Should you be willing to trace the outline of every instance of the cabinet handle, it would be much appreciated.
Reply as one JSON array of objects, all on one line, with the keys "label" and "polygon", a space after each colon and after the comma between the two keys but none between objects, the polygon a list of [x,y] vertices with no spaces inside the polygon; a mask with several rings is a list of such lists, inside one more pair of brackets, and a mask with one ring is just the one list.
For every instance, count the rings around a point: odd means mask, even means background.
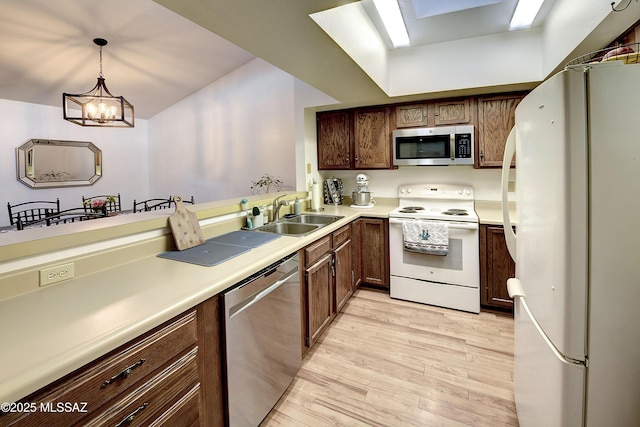
[{"label": "cabinet handle", "polygon": [[131,373],[133,370],[142,365],[145,361],[145,359],[140,359],[139,361],[126,368],[118,374],[107,380],[101,385],[101,389],[105,388],[110,384],[114,382],[119,379],[123,379],[128,377]]},{"label": "cabinet handle", "polygon": [[115,427],[123,427],[131,424],[139,413],[143,411],[148,405],[149,404],[145,402],[144,404],[139,407],[130,414],[124,417]]},{"label": "cabinet handle", "polygon": [[335,269],[335,265],[336,261],[334,256],[333,255],[331,262],[331,273],[332,277],[335,277],[336,273]]},{"label": "cabinet handle", "polygon": [[484,154],[482,149],[480,152],[480,160],[482,160],[483,162],[484,158]]}]

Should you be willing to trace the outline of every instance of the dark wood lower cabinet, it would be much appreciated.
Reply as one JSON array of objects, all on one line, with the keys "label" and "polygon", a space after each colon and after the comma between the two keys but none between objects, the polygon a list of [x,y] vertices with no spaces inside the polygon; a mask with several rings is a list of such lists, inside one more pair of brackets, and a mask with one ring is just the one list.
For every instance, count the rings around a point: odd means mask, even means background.
[{"label": "dark wood lower cabinet", "polygon": [[321,334],[352,295],[354,290],[353,281],[352,258],[352,232],[351,223],[322,238],[301,250],[300,257],[304,270],[304,279],[302,291],[303,345],[302,350],[303,354],[315,343]]},{"label": "dark wood lower cabinet", "polygon": [[[225,414],[222,381],[218,298],[214,297],[181,315],[25,398],[21,402],[36,405],[37,412],[1,413],[0,426],[81,425],[85,426],[124,425],[209,426],[224,426]],[[65,406],[75,404],[78,408]]]},{"label": "dark wood lower cabinet", "polygon": [[332,253],[327,253],[319,260],[305,270],[305,279],[306,311],[305,315],[306,321],[305,345],[308,349],[313,345],[326,326],[331,322],[335,313],[333,309],[333,275],[332,271],[333,257]]},{"label": "dark wood lower cabinet", "polygon": [[360,220],[355,220],[357,221],[352,222],[352,259],[353,281],[354,289],[359,286],[362,282],[362,252],[361,237],[362,233],[361,230],[362,228]]},{"label": "dark wood lower cabinet", "polygon": [[513,300],[509,297],[506,283],[509,278],[515,277],[515,264],[508,252],[504,235],[504,230],[502,226],[482,224],[480,228],[480,263],[481,285],[481,305],[490,308],[504,309],[513,310]]},{"label": "dark wood lower cabinet", "polygon": [[335,311],[339,312],[354,292],[353,285],[352,258],[352,242],[350,238],[334,250],[335,287],[335,300],[336,306]]},{"label": "dark wood lower cabinet", "polygon": [[390,279],[389,275],[388,234],[388,220],[379,218],[361,218],[356,221],[360,223],[361,243],[360,241],[361,253],[361,271],[362,283],[384,288],[389,288]]}]

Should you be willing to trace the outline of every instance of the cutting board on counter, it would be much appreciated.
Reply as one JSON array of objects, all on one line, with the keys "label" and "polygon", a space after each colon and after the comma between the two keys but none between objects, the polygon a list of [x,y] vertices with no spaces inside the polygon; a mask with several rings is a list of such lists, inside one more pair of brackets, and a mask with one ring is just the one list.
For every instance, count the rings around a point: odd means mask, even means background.
[{"label": "cutting board on counter", "polygon": [[186,209],[183,204],[181,196],[175,196],[174,200],[176,207],[175,211],[169,218],[170,227],[178,250],[185,250],[203,244],[205,240],[204,235],[198,221],[196,214]]}]

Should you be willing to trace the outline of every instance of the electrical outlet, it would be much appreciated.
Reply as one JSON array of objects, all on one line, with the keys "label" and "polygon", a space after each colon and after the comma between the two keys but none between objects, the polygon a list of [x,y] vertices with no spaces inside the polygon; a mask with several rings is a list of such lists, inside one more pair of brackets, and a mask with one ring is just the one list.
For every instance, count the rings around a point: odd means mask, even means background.
[{"label": "electrical outlet", "polygon": [[74,263],[70,263],[68,264],[60,265],[40,270],[40,287],[45,286],[59,282],[65,280],[70,279],[74,277]]}]

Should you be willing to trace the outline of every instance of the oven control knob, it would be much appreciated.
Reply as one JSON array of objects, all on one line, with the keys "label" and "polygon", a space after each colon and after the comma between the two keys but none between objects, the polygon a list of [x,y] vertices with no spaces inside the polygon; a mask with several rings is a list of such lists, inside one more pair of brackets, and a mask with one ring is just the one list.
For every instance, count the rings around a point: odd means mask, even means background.
[{"label": "oven control knob", "polygon": [[405,189],[404,187],[400,187],[399,192],[401,193],[399,194],[404,194],[406,190]]},{"label": "oven control knob", "polygon": [[408,192],[406,193],[411,193],[412,191],[411,187],[410,189],[409,187],[406,191]]},{"label": "oven control knob", "polygon": [[459,195],[462,195],[463,193],[463,189],[461,188],[459,189],[457,190],[459,191],[457,191]]},{"label": "oven control knob", "polygon": [[464,194],[467,195],[471,195],[471,189],[467,188],[464,189]]}]

